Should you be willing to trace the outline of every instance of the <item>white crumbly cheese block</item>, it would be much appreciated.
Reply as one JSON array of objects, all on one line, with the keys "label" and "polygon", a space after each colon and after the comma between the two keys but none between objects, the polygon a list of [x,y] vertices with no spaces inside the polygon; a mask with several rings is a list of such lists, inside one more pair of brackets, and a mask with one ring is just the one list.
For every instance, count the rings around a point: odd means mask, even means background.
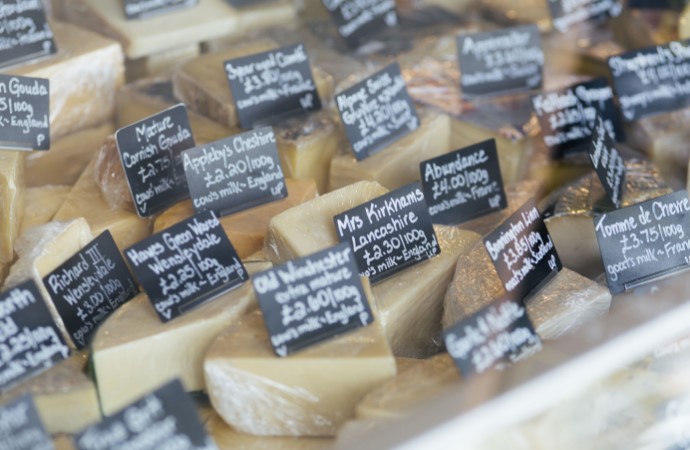
[{"label": "white crumbly cheese block", "polygon": [[325,341],[283,358],[276,356],[271,346],[262,316],[258,311],[247,316],[220,334],[209,348],[204,361],[204,371],[211,403],[220,416],[237,431],[256,435],[275,436],[333,436],[340,425],[353,416],[356,404],[361,396],[396,374],[395,361],[381,329],[376,322],[367,326]]},{"label": "white crumbly cheese block", "polygon": [[19,235],[23,219],[25,201],[24,196],[25,189],[24,185],[25,175],[25,151],[0,151],[0,264],[10,264],[14,259],[14,243]]},{"label": "white crumbly cheese block", "polygon": [[25,194],[25,199],[26,203],[21,230],[21,235],[28,229],[32,227],[44,224],[51,221],[54,215],[63,203],[72,188],[68,186],[43,186],[41,187],[34,187],[26,189]]}]

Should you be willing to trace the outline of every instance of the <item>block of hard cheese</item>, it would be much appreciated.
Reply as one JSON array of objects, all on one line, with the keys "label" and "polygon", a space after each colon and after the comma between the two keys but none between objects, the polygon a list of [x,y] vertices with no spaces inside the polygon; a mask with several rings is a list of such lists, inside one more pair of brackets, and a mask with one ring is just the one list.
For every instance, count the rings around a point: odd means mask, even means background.
[{"label": "block of hard cheese", "polygon": [[200,46],[197,42],[179,47],[166,50],[143,57],[129,60],[126,63],[126,80],[130,82],[146,77],[150,77],[170,72],[188,60],[197,57],[200,52]]},{"label": "block of hard cheese", "polygon": [[14,243],[20,232],[24,213],[25,151],[0,151],[0,264],[6,264],[12,262],[14,258]]},{"label": "block of hard cheese", "polygon": [[34,187],[26,189],[25,194],[26,205],[21,230],[22,235],[29,228],[47,223],[51,220],[66,198],[72,187],[55,185],[56,186],[48,186]]},{"label": "block of hard cheese", "polygon": [[93,32],[68,24],[52,21],[51,25],[58,51],[55,55],[35,62],[1,70],[7,74],[46,78],[50,80],[50,124],[51,138],[55,139],[85,128],[97,126],[113,119],[116,89],[124,83],[124,70],[122,50],[118,43]]},{"label": "block of hard cheese", "polygon": [[[204,371],[209,397],[214,408],[224,420],[239,432],[269,436],[334,436],[338,426],[354,415],[355,407],[361,396],[396,374],[395,361],[380,326],[376,323],[325,341],[283,358],[276,356],[271,346],[261,313],[256,311],[222,332],[210,346],[204,361]],[[371,299],[370,291],[366,296]]]},{"label": "block of hard cheese", "polygon": [[[317,194],[315,183],[311,180],[299,180],[285,179],[288,192],[288,196],[281,200],[265,204],[237,213],[222,217],[220,221],[223,228],[238,254],[243,259],[257,252],[262,249],[270,220],[275,216],[288,209],[315,198]],[[179,203],[163,212],[155,219],[153,232],[156,233],[194,215],[194,211],[191,201],[187,200]]]},{"label": "block of hard cheese", "polygon": [[35,377],[0,395],[0,403],[5,403],[24,394],[31,394],[41,419],[48,433],[74,433],[98,421],[101,418],[95,384],[86,374],[87,352],[75,352],[67,359],[59,363]]}]

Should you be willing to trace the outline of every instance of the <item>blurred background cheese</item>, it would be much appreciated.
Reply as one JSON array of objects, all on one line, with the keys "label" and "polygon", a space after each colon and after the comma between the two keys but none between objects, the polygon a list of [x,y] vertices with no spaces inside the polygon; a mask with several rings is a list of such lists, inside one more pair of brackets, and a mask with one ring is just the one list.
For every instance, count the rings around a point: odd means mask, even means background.
[{"label": "blurred background cheese", "polygon": [[48,185],[39,187],[32,187],[25,190],[25,199],[26,203],[23,220],[21,228],[21,235],[29,228],[50,222],[56,212],[62,204],[71,190],[71,186],[57,185]]},{"label": "blurred background cheese", "polygon": [[5,264],[12,262],[14,258],[14,243],[18,236],[23,221],[24,209],[25,175],[25,152],[19,151],[0,151],[0,263]]}]

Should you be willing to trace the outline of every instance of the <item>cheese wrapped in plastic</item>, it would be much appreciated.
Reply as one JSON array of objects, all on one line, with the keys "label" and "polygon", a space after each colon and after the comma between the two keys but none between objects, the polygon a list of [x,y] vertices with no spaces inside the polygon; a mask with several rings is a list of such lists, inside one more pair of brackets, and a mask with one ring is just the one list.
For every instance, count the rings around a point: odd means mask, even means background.
[{"label": "cheese wrapped in plastic", "polygon": [[[246,316],[235,325],[222,332],[211,345],[204,360],[204,373],[211,403],[220,416],[238,432],[269,436],[333,436],[340,425],[353,416],[356,404],[366,393],[394,375],[396,371],[395,360],[379,325],[375,322],[369,325],[319,343],[283,358],[276,356],[271,346],[262,315],[258,311]],[[368,299],[372,298],[369,290],[365,287]]]},{"label": "cheese wrapped in plastic", "polygon": [[26,189],[25,194],[26,205],[21,230],[22,235],[26,230],[35,226],[42,225],[52,220],[54,215],[60,207],[68,195],[71,189],[69,186],[44,186],[40,187],[35,187]]},{"label": "cheese wrapped in plastic", "polygon": [[23,219],[25,201],[24,197],[25,163],[25,152],[17,151],[0,151],[0,264],[8,264],[14,260],[14,243],[19,235]]},{"label": "cheese wrapped in plastic", "polygon": [[96,183],[103,198],[112,209],[121,209],[131,212],[135,212],[132,196],[129,188],[116,141],[114,136],[109,136],[103,143],[100,149],[95,156],[94,177]]}]

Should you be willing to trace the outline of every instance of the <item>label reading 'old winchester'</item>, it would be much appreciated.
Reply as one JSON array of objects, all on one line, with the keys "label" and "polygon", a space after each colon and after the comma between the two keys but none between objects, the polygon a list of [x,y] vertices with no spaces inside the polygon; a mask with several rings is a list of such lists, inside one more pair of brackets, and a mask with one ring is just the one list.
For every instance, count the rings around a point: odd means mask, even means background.
[{"label": "label reading 'old winchester'", "polygon": [[322,0],[325,7],[329,12],[339,34],[350,48],[355,48],[366,43],[367,39],[381,31],[382,29],[395,27],[398,23],[395,0]]},{"label": "label reading 'old winchester'", "polygon": [[559,31],[565,33],[573,26],[584,22],[591,21],[602,20],[607,18],[619,16],[623,8],[620,0],[549,0],[548,2],[554,28]]},{"label": "label reading 'old winchester'", "polygon": [[50,148],[50,114],[49,107],[50,88],[48,79],[6,75],[0,74],[0,146],[14,149],[39,150],[46,150]]},{"label": "label reading 'old winchester'", "polygon": [[125,15],[129,20],[134,19],[142,19],[159,15],[190,7],[197,5],[199,0],[124,0],[124,7]]},{"label": "label reading 'old winchester'", "polygon": [[253,276],[252,280],[270,337],[271,343],[277,355],[284,356],[338,335],[372,323],[374,318],[363,289],[353,251],[349,244],[343,243],[336,246],[273,268]]},{"label": "label reading 'old winchester'", "polygon": [[31,59],[51,55],[57,52],[52,30],[46,19],[43,3],[38,0],[6,0],[0,2],[0,22],[2,26],[0,30],[0,67],[10,66]]},{"label": "label reading 'old winchester'", "polygon": [[0,407],[0,449],[7,450],[53,450],[53,443],[51,438],[45,429],[32,398],[30,394],[26,394]]},{"label": "label reading 'old winchester'", "polygon": [[614,142],[611,138],[601,116],[597,116],[594,127],[592,130],[592,138],[588,154],[591,162],[605,190],[609,199],[616,208],[620,208],[623,191],[625,185],[626,171],[624,162],[619,153]]}]

